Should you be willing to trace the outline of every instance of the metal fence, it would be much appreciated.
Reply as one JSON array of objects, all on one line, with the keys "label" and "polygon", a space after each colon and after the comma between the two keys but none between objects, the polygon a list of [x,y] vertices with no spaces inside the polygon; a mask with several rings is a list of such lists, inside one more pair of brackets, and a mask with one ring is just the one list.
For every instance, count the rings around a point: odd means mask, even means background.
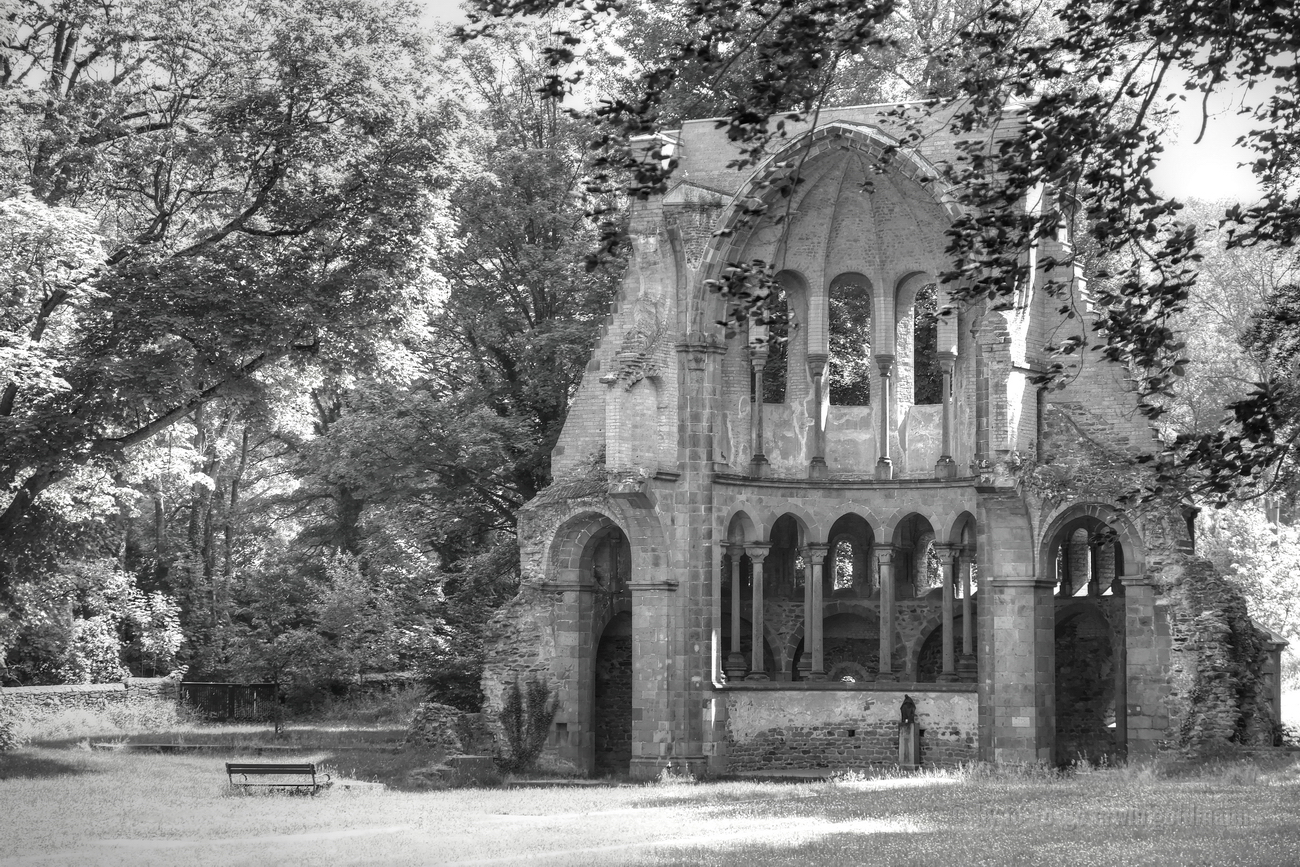
[{"label": "metal fence", "polygon": [[217,721],[263,721],[273,718],[278,699],[276,683],[247,684],[190,682],[181,682],[179,690],[179,701],[192,708],[205,719]]}]

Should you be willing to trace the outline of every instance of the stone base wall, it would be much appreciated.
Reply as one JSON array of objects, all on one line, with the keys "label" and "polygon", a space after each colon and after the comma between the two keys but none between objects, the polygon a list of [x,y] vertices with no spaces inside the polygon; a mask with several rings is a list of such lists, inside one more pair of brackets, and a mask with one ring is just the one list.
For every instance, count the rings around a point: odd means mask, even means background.
[{"label": "stone base wall", "polygon": [[170,709],[177,702],[177,681],[166,678],[132,678],[126,681],[106,684],[80,684],[0,688],[0,715],[8,713],[33,719],[53,716],[66,711],[81,710],[102,712],[117,709],[134,709],[146,710],[156,706],[164,706]]},{"label": "stone base wall", "polygon": [[910,688],[885,690],[845,689],[735,689],[724,692],[727,709],[727,768],[729,772],[824,768],[857,768],[879,763],[897,764],[900,709],[905,693],[914,700],[921,729],[920,762],[924,765],[950,765],[977,759],[977,695],[973,689],[958,691],[920,691]]}]

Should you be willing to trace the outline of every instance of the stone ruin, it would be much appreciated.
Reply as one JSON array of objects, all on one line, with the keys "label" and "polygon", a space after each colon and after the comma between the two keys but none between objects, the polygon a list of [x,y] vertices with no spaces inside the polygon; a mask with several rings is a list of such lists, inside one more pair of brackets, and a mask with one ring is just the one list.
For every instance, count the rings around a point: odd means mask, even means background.
[{"label": "stone ruin", "polygon": [[[922,765],[965,761],[1056,762],[1271,743],[1280,700],[1279,641],[1251,623],[1238,593],[1194,554],[1194,520],[1178,501],[1122,513],[1114,504],[1141,479],[1131,459],[1158,447],[1125,370],[1085,350],[1059,390],[1044,390],[1035,379],[1052,363],[1043,347],[1089,328],[1088,289],[1072,264],[1067,231],[1025,252],[1033,275],[1006,306],[951,303],[938,275],[947,270],[945,230],[959,213],[935,166],[956,156],[957,142],[942,117],[925,117],[921,149],[899,148],[898,106],[824,110],[817,128],[787,124],[789,136],[767,163],[746,174],[727,166],[737,154],[713,120],[691,122],[651,143],[680,161],[673,188],[632,208],[630,264],[552,456],[553,482],[519,514],[522,589],[494,620],[487,639],[486,718],[495,721],[506,684],[543,677],[558,690],[559,707],[546,747],[551,758],[591,774],[653,778],[669,764],[698,773],[852,767],[897,760],[900,701],[914,698]],[[727,330],[725,302],[708,287],[732,262],[773,262],[784,324]],[[763,182],[775,166],[798,162],[802,181],[768,218],[746,221],[746,203],[775,194]],[[1073,284],[1079,316],[1065,317],[1043,288],[1049,279]],[[1046,190],[1025,209],[1067,209],[1070,203]]]}]

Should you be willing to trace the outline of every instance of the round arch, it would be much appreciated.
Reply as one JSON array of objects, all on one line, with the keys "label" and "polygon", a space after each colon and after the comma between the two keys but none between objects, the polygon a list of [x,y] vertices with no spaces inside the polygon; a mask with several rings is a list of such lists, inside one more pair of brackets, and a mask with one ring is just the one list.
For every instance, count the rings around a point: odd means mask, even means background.
[{"label": "round arch", "polygon": [[735,506],[727,516],[724,526],[726,527],[725,538],[727,544],[735,544],[756,543],[762,541],[757,525],[743,506]]},{"label": "round arch", "polygon": [[947,540],[947,544],[973,548],[977,535],[976,519],[970,511],[963,511],[955,517],[939,537]]},{"label": "round arch", "polygon": [[631,564],[638,581],[647,582],[663,581],[667,576],[668,547],[661,523],[654,513],[645,509],[622,509],[611,503],[575,507],[560,520],[545,551],[541,566],[543,579],[550,582],[580,584],[584,566],[590,567],[590,562],[583,563],[583,554],[591,537],[613,525],[619,528],[628,538],[631,550]]},{"label": "round arch", "polygon": [[[1108,505],[1096,503],[1075,504],[1058,511],[1048,523],[1040,539],[1038,568],[1040,575],[1051,576],[1059,585],[1061,578],[1056,565],[1063,555],[1068,560],[1081,545],[1088,547],[1089,569],[1101,583],[1107,571],[1113,572],[1111,578],[1116,579],[1123,575],[1140,574],[1145,571],[1144,547],[1137,529],[1129,519]],[[1113,560],[1102,569],[1090,561],[1093,546],[1091,540],[1099,535],[1105,536],[1113,545],[1112,553],[1104,551],[1105,546],[1101,546],[1102,552],[1113,556]],[[1076,576],[1071,588],[1072,592],[1078,590],[1081,585]],[[1075,540],[1081,530],[1086,533],[1081,543]],[[1092,582],[1094,575],[1089,574],[1088,583]],[[1097,586],[1098,593],[1106,589]]]}]

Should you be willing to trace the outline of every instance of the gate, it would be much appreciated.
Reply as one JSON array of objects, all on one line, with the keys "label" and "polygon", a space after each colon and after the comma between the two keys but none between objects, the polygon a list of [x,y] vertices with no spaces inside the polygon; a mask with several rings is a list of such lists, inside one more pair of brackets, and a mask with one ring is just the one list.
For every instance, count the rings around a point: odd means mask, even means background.
[{"label": "gate", "polygon": [[265,721],[273,718],[277,702],[277,685],[273,683],[248,684],[191,682],[181,682],[179,692],[180,702],[196,711],[202,717],[211,721]]}]

